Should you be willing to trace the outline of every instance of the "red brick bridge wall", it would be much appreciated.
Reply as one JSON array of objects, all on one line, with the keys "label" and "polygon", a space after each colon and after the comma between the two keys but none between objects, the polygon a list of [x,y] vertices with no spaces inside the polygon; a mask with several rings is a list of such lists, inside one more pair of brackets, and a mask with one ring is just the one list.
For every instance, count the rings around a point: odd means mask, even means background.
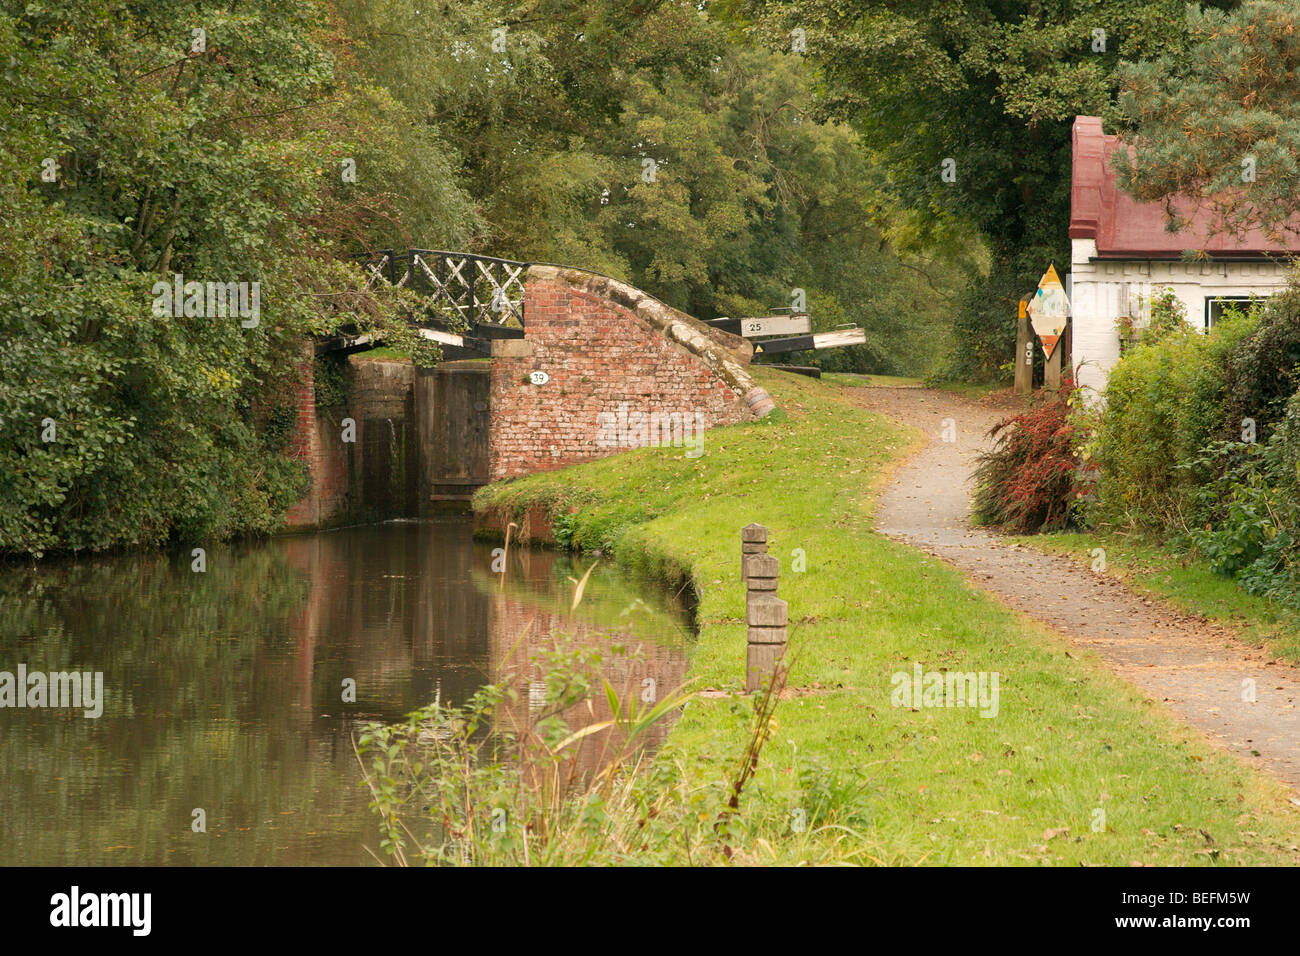
[{"label": "red brick bridge wall", "polygon": [[[494,480],[602,457],[625,449],[601,442],[600,413],[617,416],[624,404],[626,414],[676,413],[707,428],[749,420],[765,415],[775,407],[765,390],[755,385],[747,370],[753,347],[740,337],[716,330],[618,281],[562,268],[533,266],[525,283],[525,338],[495,342],[491,368],[490,429],[490,472]],[[543,385],[531,384],[529,374],[540,370],[550,377]],[[664,452],[681,455],[686,449],[676,446]]]}]

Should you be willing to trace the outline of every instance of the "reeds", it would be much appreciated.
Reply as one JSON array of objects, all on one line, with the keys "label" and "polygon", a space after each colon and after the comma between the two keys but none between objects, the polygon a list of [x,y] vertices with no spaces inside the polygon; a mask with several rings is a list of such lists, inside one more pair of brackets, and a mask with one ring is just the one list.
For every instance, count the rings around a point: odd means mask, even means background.
[{"label": "reeds", "polygon": [[[546,865],[700,863],[732,861],[742,797],[759,766],[760,754],[774,732],[774,711],[786,678],[783,666],[755,702],[754,720],[735,770],[728,779],[693,783],[672,755],[645,756],[649,732],[681,711],[695,695],[682,687],[652,701],[641,701],[634,687],[615,688],[601,672],[602,652],[561,637],[553,650],[533,657],[531,664],[542,669],[546,700],[518,707],[520,674],[503,674],[460,707],[438,700],[395,725],[368,724],[353,744],[381,831],[380,853],[371,853],[383,865]],[[575,584],[572,608],[578,607],[592,568]],[[528,626],[515,640],[527,640]]]}]

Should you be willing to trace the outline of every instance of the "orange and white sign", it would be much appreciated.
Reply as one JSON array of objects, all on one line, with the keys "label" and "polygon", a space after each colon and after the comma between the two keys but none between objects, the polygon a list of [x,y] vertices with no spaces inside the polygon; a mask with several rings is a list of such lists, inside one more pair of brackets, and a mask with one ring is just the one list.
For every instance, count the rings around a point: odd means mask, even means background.
[{"label": "orange and white sign", "polygon": [[1050,358],[1063,334],[1070,315],[1070,304],[1064,288],[1053,266],[1049,265],[1027,309],[1033,329],[1041,340],[1045,356]]}]

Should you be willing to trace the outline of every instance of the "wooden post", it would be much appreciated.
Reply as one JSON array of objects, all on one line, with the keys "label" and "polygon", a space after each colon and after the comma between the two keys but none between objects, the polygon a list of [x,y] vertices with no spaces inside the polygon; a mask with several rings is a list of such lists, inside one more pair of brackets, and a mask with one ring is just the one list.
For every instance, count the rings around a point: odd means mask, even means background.
[{"label": "wooden post", "polygon": [[1063,375],[1068,375],[1073,381],[1074,373],[1072,358],[1072,335],[1073,321],[1071,317],[1067,322],[1058,347],[1062,354],[1061,366]]},{"label": "wooden post", "polygon": [[1027,311],[1027,306],[1032,297],[1026,294],[1020,301],[1018,309],[1018,316],[1014,390],[1016,394],[1029,394],[1033,388],[1034,351],[1035,341]]},{"label": "wooden post", "polygon": [[1061,380],[1063,347],[1063,341],[1059,339],[1051,356],[1046,359],[1044,375],[1044,388],[1055,391],[1059,389]]},{"label": "wooden post", "polygon": [[767,548],[767,528],[758,524],[752,523],[742,528],[742,566],[741,571],[742,581],[747,581],[745,563],[748,556],[754,554],[766,554]]},{"label": "wooden post", "polygon": [[[771,680],[786,649],[788,617],[788,604],[776,596],[779,568],[778,559],[765,553],[748,553],[743,556],[743,576],[747,587],[746,602],[747,644],[745,688],[747,693],[762,689],[764,682]],[[765,551],[767,534],[766,529],[758,525],[751,525],[742,530],[742,546],[756,543],[759,531]]]}]

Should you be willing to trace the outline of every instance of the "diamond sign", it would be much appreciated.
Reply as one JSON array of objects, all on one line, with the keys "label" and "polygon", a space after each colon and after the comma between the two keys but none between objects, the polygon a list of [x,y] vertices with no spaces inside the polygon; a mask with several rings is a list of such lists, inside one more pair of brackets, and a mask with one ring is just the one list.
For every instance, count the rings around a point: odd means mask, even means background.
[{"label": "diamond sign", "polygon": [[1063,334],[1071,309],[1065,290],[1053,266],[1049,266],[1027,308],[1034,331],[1041,340],[1045,356],[1050,358]]}]

